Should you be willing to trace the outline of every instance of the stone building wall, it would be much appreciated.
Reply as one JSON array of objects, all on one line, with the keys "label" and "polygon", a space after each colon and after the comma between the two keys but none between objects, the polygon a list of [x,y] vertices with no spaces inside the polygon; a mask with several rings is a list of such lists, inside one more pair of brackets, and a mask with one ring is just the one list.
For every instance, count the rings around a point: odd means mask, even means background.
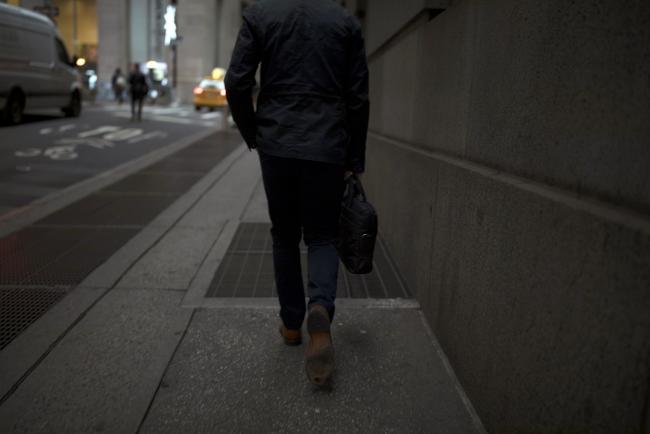
[{"label": "stone building wall", "polygon": [[449,2],[369,0],[365,20],[371,75],[371,112],[366,189],[380,216],[380,229],[408,286],[413,290],[470,399],[490,432],[648,432],[650,345],[650,126],[650,4],[644,1],[618,2],[503,0],[492,1],[456,0]]}]

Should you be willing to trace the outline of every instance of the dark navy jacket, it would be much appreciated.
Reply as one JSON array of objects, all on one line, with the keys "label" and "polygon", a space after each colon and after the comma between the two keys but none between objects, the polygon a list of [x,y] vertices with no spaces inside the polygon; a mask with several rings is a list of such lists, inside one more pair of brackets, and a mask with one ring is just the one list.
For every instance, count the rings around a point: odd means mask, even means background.
[{"label": "dark navy jacket", "polygon": [[[363,38],[358,20],[332,0],[261,0],[244,10],[242,24],[225,80],[227,96],[234,120],[248,146],[274,156],[320,161],[344,165],[355,172],[363,172],[365,164],[365,146],[368,123],[368,71]],[[261,62],[260,89],[255,110],[252,99],[257,67]]]}]

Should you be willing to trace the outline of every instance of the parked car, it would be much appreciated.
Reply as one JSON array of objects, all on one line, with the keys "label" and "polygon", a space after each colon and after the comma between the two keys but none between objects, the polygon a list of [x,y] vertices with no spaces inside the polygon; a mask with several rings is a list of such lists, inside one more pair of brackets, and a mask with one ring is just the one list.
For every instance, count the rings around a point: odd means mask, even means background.
[{"label": "parked car", "polygon": [[193,89],[194,97],[194,104],[196,111],[200,110],[204,107],[213,110],[216,108],[220,108],[227,107],[226,92],[224,82],[223,80],[214,79],[211,77],[206,77]]},{"label": "parked car", "polygon": [[81,88],[81,81],[78,73],[71,61],[59,34],[53,23],[45,16],[22,8],[0,3],[0,109],[5,122],[12,124],[20,123],[23,117],[23,113],[34,109],[49,108],[59,108],[68,116],[76,117],[80,115],[82,107]]}]

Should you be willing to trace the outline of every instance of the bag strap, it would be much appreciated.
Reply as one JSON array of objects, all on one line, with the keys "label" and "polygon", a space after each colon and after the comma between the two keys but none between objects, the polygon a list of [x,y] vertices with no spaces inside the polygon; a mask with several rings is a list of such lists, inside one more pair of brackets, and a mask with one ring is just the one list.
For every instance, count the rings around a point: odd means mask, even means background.
[{"label": "bag strap", "polygon": [[355,195],[359,196],[362,200],[362,201],[367,202],[365,191],[363,187],[360,179],[354,174],[348,178],[348,187],[351,192]]}]

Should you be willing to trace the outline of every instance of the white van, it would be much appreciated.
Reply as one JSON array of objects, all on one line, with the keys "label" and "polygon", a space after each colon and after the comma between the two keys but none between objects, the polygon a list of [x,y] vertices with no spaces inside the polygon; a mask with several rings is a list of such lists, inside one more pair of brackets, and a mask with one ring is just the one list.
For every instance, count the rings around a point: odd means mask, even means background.
[{"label": "white van", "polygon": [[81,109],[81,83],[78,73],[72,64],[55,26],[47,17],[25,9],[0,3],[0,109],[5,122],[12,124],[20,123],[24,112],[44,108],[61,108],[66,115],[74,117],[79,116]]}]

